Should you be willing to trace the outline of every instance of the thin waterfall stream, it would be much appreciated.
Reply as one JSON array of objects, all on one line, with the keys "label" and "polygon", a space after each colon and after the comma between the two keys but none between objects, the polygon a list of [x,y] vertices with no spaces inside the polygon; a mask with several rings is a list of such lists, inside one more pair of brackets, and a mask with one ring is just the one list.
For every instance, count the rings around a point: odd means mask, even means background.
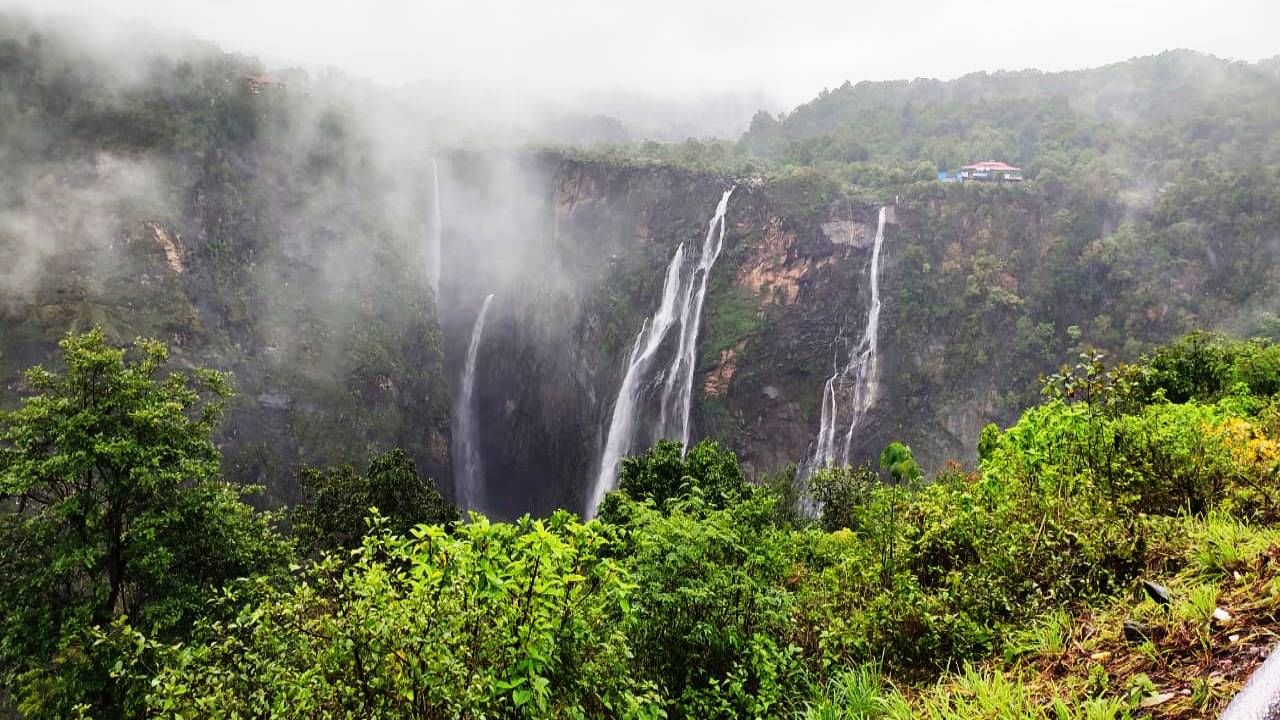
[{"label": "thin waterfall stream", "polygon": [[431,207],[431,216],[428,228],[427,249],[428,253],[428,275],[435,299],[438,306],[440,288],[443,222],[438,164],[434,156],[431,161],[433,201]]},{"label": "thin waterfall stream", "polygon": [[[697,341],[710,274],[723,248],[728,203],[735,187],[724,192],[709,223],[703,242],[696,255],[686,251],[684,242],[678,246],[667,268],[659,308],[653,316],[645,320],[634,342],[612,412],[599,472],[587,498],[583,516],[592,518],[603,497],[615,487],[619,466],[624,456],[641,448],[644,443],[664,438],[676,439],[687,445],[689,440],[693,377],[696,366]],[[641,427],[639,422],[647,392],[660,385],[657,417],[649,428]],[[664,341],[674,329],[678,333],[675,350],[667,364],[657,363]]]},{"label": "thin waterfall stream", "polygon": [[[888,207],[880,207],[868,273],[870,282],[870,302],[861,340],[850,351],[848,362],[843,366],[837,365],[824,385],[819,428],[812,456],[804,469],[806,477],[816,471],[833,464],[848,464],[854,435],[877,398],[878,390],[878,354],[879,322],[882,305],[880,290],[880,262]],[[843,390],[852,383],[852,396],[848,411],[848,425],[837,455],[837,427],[840,421],[839,399]]]},{"label": "thin waterfall stream", "polygon": [[489,294],[485,298],[474,324],[465,361],[461,392],[456,410],[457,430],[455,438],[455,479],[459,505],[465,510],[482,509],[486,499],[484,495],[485,485],[482,460],[480,454],[476,403],[474,398],[476,367],[486,317],[495,295]]}]

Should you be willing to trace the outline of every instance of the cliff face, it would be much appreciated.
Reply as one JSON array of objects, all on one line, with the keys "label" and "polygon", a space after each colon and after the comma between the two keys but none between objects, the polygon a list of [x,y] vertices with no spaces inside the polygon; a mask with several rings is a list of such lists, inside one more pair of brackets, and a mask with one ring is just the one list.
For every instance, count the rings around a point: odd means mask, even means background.
[{"label": "cliff face", "polygon": [[[893,193],[882,252],[882,311],[875,401],[853,437],[852,460],[873,461],[889,440],[907,441],[927,468],[970,457],[983,423],[1008,421],[1036,398],[1036,377],[1094,345],[1122,358],[1197,327],[1280,337],[1280,175],[1268,167],[1190,162],[1172,149],[1158,189],[1120,183],[1092,151],[1072,154],[1072,173],[1055,172],[1058,150],[1032,184],[1002,187],[913,182],[933,170],[854,167],[848,142],[797,146],[793,164],[835,163],[759,182],[648,164],[588,161],[551,153],[455,153],[438,157],[440,183],[424,150],[431,129],[374,90],[290,72],[262,86],[258,63],[205,49],[183,59],[152,57],[144,79],[112,77],[113,63],[88,62],[73,38],[44,36],[0,18],[0,92],[6,111],[0,134],[0,383],[6,404],[19,395],[22,369],[48,360],[63,333],[100,323],[118,343],[146,334],[168,342],[179,364],[233,371],[239,392],[221,439],[229,478],[268,485],[268,503],[295,501],[294,472],[301,463],[359,462],[394,445],[410,450],[422,472],[450,489],[455,415],[474,412],[484,508],[502,516],[583,507],[585,489],[596,473],[628,353],[659,301],[666,267],[678,245],[700,246],[721,193],[734,184],[722,254],[711,272],[697,345],[691,438],[713,437],[733,448],[756,477],[807,457],[817,433],[823,385],[865,330],[869,297],[868,271],[879,203]],[[458,392],[475,318],[488,294],[495,295],[479,349],[473,402],[463,405]],[[919,147],[892,112],[883,127],[847,120],[898,157],[917,158]],[[879,200],[842,196],[831,175],[886,190]],[[1224,143],[1205,139],[1193,117],[1196,153],[1221,154]],[[436,216],[444,221],[440,268],[428,243]],[[765,123],[747,136],[749,145],[792,130]],[[872,89],[849,88],[823,101],[841,105]],[[1250,139],[1231,153],[1253,158],[1258,146]],[[944,102],[937,117],[951,126],[956,108]],[[677,342],[671,337],[655,352],[669,359]],[[1037,113],[1022,113],[1020,122],[1043,128]],[[990,114],[978,107],[967,117],[986,124]],[[646,397],[666,379],[650,374]],[[1261,124],[1247,138],[1271,138]],[[708,161],[725,148],[705,146]]]},{"label": "cliff face", "polygon": [[[665,271],[678,244],[699,245],[722,192],[733,185],[723,251],[710,274],[699,339],[692,402],[692,438],[714,437],[735,450],[753,477],[807,458],[817,434],[823,384],[865,330],[877,202],[844,196],[817,175],[802,174],[765,183],[656,166],[574,160],[557,154],[454,154],[440,161],[443,265],[438,316],[430,293],[424,244],[431,203],[424,167],[390,168],[283,142],[291,128],[267,111],[251,138],[199,162],[169,160],[161,172],[176,199],[151,202],[144,193],[110,212],[112,232],[80,234],[53,222],[57,250],[39,257],[38,281],[6,287],[0,367],[7,388],[20,389],[19,369],[45,360],[64,331],[100,322],[117,340],[148,334],[170,342],[180,363],[234,371],[240,393],[221,438],[229,477],[267,485],[272,503],[296,500],[292,474],[299,464],[356,461],[393,445],[409,449],[425,473],[451,488],[451,414],[473,411],[484,478],[481,507],[500,517],[581,507],[598,469],[611,413],[634,339],[658,306]],[[1269,211],[1183,213],[1181,201],[1091,205],[1045,188],[921,185],[910,186],[888,209],[879,277],[883,304],[875,403],[852,437],[852,461],[872,462],[891,439],[909,443],[924,467],[937,468],[949,459],[971,460],[982,424],[1009,421],[1036,397],[1036,378],[1093,345],[1125,358],[1197,326],[1256,333],[1273,314],[1280,217]],[[479,347],[473,408],[458,407],[464,361],[477,313],[488,293],[495,295]],[[50,197],[81,198],[85,190],[50,178],[35,186]],[[99,156],[94,176],[110,182],[122,169]],[[32,262],[10,238],[3,250]],[[673,353],[673,337],[658,352]]]},{"label": "cliff face", "polygon": [[[442,288],[448,372],[454,388],[459,387],[471,326],[486,294],[495,293],[480,347],[475,400],[486,483],[484,507],[499,515],[582,506],[587,485],[598,471],[611,413],[636,335],[657,308],[667,267],[678,244],[701,245],[718,200],[733,180],[665,167],[625,166],[575,161],[549,155],[517,161],[474,156],[454,157],[448,177],[455,189],[446,192],[446,269],[455,280]],[[762,473],[802,459],[816,430],[819,390],[831,370],[837,334],[857,335],[866,312],[865,279],[877,207],[830,195],[805,214],[781,214],[794,195],[812,202],[808,189],[824,195],[824,189],[786,186],[777,193],[757,181],[740,181],[729,202],[724,247],[710,277],[699,339],[692,408],[692,438],[717,437],[739,451],[748,468]],[[658,352],[669,355],[676,338],[670,337]]]},{"label": "cliff face", "polygon": [[[443,301],[463,318],[446,327],[451,382],[455,382],[470,323],[487,291],[500,297],[482,345],[478,407],[491,509],[503,515],[582,505],[584,490],[597,470],[611,411],[634,337],[657,308],[666,267],[678,243],[700,243],[721,192],[734,183],[724,250],[711,274],[699,340],[692,412],[693,438],[713,437],[733,448],[754,477],[807,458],[817,434],[823,384],[865,330],[869,297],[869,269],[878,205],[844,196],[814,174],[771,181],[735,180],[666,168],[572,161],[547,154],[501,174],[523,178],[525,210],[519,221],[487,235],[455,226],[449,230],[461,282]],[[982,425],[1009,422],[1038,398],[1038,378],[1092,346],[1121,359],[1198,327],[1249,334],[1266,329],[1276,271],[1247,259],[1275,256],[1280,219],[1272,212],[1213,222],[1214,211],[1192,219],[1168,202],[1152,198],[1104,203],[1054,187],[949,186],[922,182],[907,188],[887,209],[880,278],[883,305],[875,402],[853,436],[850,460],[874,464],[885,444],[897,439],[910,445],[925,468],[939,468],[948,460],[972,461]],[[457,183],[482,187],[485,163],[473,158]],[[481,194],[492,209],[511,193]],[[847,409],[851,387],[844,387],[838,402]]]},{"label": "cliff face", "polygon": [[[11,174],[0,189],[0,257],[13,272],[0,272],[0,383],[7,403],[16,401],[25,367],[49,361],[62,334],[99,323],[117,343],[148,335],[169,343],[177,365],[232,371],[237,392],[220,437],[225,472],[232,480],[267,485],[267,504],[296,501],[295,470],[304,463],[364,462],[370,455],[399,445],[411,451],[423,474],[449,484],[448,390],[443,372],[442,340],[423,264],[425,187],[411,166],[390,166],[340,110],[311,107],[282,96],[252,95],[219,75],[214,97],[202,98],[209,117],[182,115],[173,138],[120,141],[101,129],[110,122],[47,123],[66,132],[40,147],[3,146]],[[127,118],[123,127],[136,127],[140,120]]]}]

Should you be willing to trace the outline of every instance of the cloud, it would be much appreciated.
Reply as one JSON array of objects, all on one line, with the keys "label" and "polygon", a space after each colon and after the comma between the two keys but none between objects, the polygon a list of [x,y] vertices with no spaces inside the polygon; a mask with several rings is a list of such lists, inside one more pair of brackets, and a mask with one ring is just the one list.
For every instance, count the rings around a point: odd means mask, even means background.
[{"label": "cloud", "polygon": [[78,280],[95,288],[117,264],[126,235],[140,230],[142,220],[166,222],[171,201],[164,190],[163,172],[154,161],[99,152],[84,158],[53,163],[11,162],[7,152],[0,152],[0,163],[8,169],[0,186],[0,297],[6,302],[24,302],[46,282],[56,283],[60,288],[75,287]]},{"label": "cloud", "polygon": [[1067,4],[1034,0],[855,2],[847,0],[797,0],[783,5],[763,0],[543,0],[370,0],[366,2],[303,0],[0,0],[29,8],[83,16],[133,17],[158,26],[184,30],[239,52],[261,55],[272,64],[330,65],[389,84],[429,81],[439,86],[564,101],[592,92],[622,91],[683,98],[705,93],[763,92],[791,106],[846,80],[951,77],[978,70],[1035,68],[1057,70],[1091,66],[1180,47],[1251,61],[1280,53],[1273,31],[1280,26],[1280,4],[1267,0],[1083,0]]}]

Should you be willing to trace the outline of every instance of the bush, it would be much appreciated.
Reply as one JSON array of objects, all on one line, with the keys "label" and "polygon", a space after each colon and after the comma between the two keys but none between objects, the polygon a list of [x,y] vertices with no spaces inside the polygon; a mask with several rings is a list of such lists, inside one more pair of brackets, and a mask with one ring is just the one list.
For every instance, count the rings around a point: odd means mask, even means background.
[{"label": "bush", "polygon": [[715,508],[722,508],[741,497],[745,491],[745,484],[736,455],[724,449],[716,441],[706,440],[687,450],[677,441],[663,439],[643,454],[624,458],[619,473],[619,489],[607,496],[600,509],[600,519],[617,524],[623,521],[623,497],[638,501],[651,501],[660,509],[666,507],[670,501],[697,495]]},{"label": "bush", "polygon": [[432,481],[420,478],[413,460],[402,450],[396,449],[374,458],[364,476],[358,475],[348,464],[324,470],[305,468],[298,474],[304,494],[304,503],[292,509],[294,532],[308,550],[316,551],[358,547],[367,530],[366,519],[374,508],[382,516],[384,524],[393,534],[405,535],[418,524],[452,524],[458,520],[457,510],[445,501]]},{"label": "bush", "polygon": [[807,696],[808,684],[798,648],[790,643],[792,604],[786,584],[794,562],[791,534],[772,526],[772,499],[760,495],[717,510],[699,497],[669,503],[667,515],[651,508],[634,509],[628,529],[628,561],[637,587],[633,596],[635,612],[627,628],[641,673],[655,680],[669,700],[671,717],[710,718],[760,717],[779,714]]},{"label": "bush", "polygon": [[515,524],[490,524],[481,517],[449,534],[438,526],[419,526],[408,538],[389,535],[380,518],[348,564],[339,556],[329,555],[305,572],[296,586],[282,590],[260,583],[250,597],[229,596],[224,602],[248,602],[247,609],[228,622],[206,624],[201,642],[182,648],[158,676],[152,703],[166,717],[220,716],[473,717],[659,717],[660,705],[654,686],[632,672],[630,643],[623,631],[631,616],[629,601],[635,589],[623,568],[600,554],[607,541],[596,526],[585,526],[561,511],[545,521],[525,519]]},{"label": "bush", "polygon": [[857,468],[832,466],[817,471],[808,479],[810,498],[819,505],[819,524],[824,530],[831,531],[846,528],[858,531],[866,529],[868,519],[865,513],[872,490],[879,484],[879,476],[868,467]]}]

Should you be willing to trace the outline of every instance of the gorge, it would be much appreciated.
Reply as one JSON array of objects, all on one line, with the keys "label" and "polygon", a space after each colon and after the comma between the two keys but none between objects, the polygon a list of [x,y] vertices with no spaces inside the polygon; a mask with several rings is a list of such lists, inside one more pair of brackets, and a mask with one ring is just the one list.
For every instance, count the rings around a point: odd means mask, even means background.
[{"label": "gorge", "polygon": [[[850,58],[888,37],[862,24],[880,9],[833,5],[804,20],[804,53],[770,53],[798,11],[602,6],[541,15],[530,2],[490,6],[397,4],[395,27],[367,32],[384,8],[352,10],[335,44],[398,58],[396,49],[437,53],[396,85],[329,68],[280,67],[141,24],[102,29],[79,19],[0,13],[0,537],[0,718],[130,717],[683,718],[1119,720],[1211,716],[1273,647],[1280,621],[1280,58],[1243,63],[1181,49],[1083,70],[977,72],[955,78],[846,82],[786,111],[732,89],[731,78],[796,63],[858,29]],[[621,89],[635,79],[606,72],[621,58],[668,87],[706,75],[696,97],[546,94],[597,72]],[[256,6],[237,26],[270,33],[272,48],[315,33],[336,6],[313,2],[294,15]],[[501,82],[482,88],[457,79],[491,61]],[[949,73],[983,48],[942,46]],[[475,22],[449,33],[450,12]],[[970,3],[952,21],[985,13]],[[219,19],[245,11],[222,2]]]},{"label": "gorge", "polygon": [[[62,138],[58,151],[13,154],[14,167],[97,179],[49,191],[69,202],[110,188],[121,198],[108,220],[87,215],[73,219],[102,233],[58,232],[69,252],[32,256],[39,269],[20,285],[4,286],[0,377],[6,388],[20,385],[20,371],[46,356],[66,328],[102,323],[113,336],[156,335],[184,362],[234,370],[239,392],[223,437],[224,469],[235,480],[268,486],[266,503],[286,504],[297,498],[295,472],[302,465],[359,458],[393,445],[462,505],[482,466],[493,516],[544,515],[562,506],[588,513],[610,485],[620,458],[664,436],[689,443],[711,437],[737,453],[752,480],[799,465],[801,474],[829,462],[873,463],[888,440],[903,440],[927,469],[973,459],[978,431],[988,422],[1009,423],[1034,397],[1035,378],[1093,345],[1123,358],[1203,324],[1239,334],[1269,333],[1278,309],[1266,291],[1275,235],[1265,213],[1266,182],[1228,167],[1215,185],[1200,175],[1166,172],[1165,190],[1160,195],[1101,186],[1087,167],[1049,166],[1020,186],[942,184],[910,168],[875,177],[853,160],[843,181],[811,159],[804,165],[790,154],[838,157],[837,145],[813,145],[847,103],[925,103],[941,91],[926,83],[847,87],[797,109],[783,124],[760,116],[736,146],[697,143],[633,147],[623,159],[609,150],[461,150],[423,143],[419,154],[385,142],[354,106],[338,99],[226,82],[219,61],[196,66],[206,83],[154,84],[124,91],[122,102],[145,106],[159,96],[190,97],[202,110],[189,124],[144,137],[99,132],[115,117],[104,111],[48,104],[50,138]],[[1087,94],[1094,78],[1155,68],[1176,77],[1214,76],[1211,60],[1180,54],[1037,80],[1040,88],[1073,87]],[[1128,102],[1177,135],[1182,113],[1222,106],[1206,83],[1173,110],[1138,92]],[[1271,97],[1270,67],[1233,68],[1235,97]],[[1252,182],[1258,201],[1241,201],[1214,192],[1239,177]],[[1007,77],[966,79],[993,94],[1024,92]],[[333,439],[355,433],[355,458],[339,453]],[[1066,106],[1065,117],[1092,117],[1096,106]],[[1103,114],[1120,138],[1128,126]],[[967,118],[953,101],[946,116]]]}]

